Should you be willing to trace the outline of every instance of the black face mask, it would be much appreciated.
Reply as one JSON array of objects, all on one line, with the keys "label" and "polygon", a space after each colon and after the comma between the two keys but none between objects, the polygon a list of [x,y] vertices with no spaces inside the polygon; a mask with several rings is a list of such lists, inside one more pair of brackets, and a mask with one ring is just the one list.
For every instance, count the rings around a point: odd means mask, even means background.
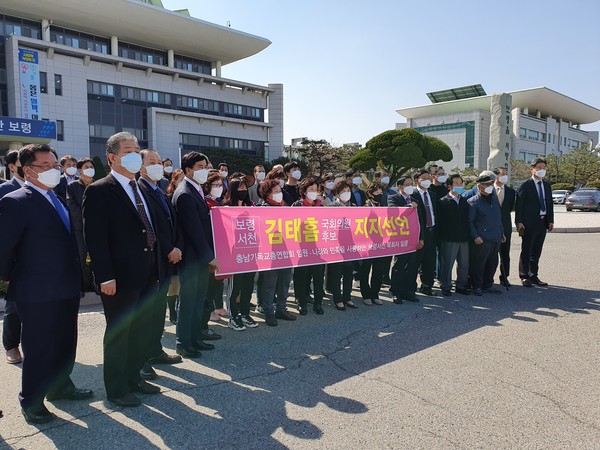
[{"label": "black face mask", "polygon": [[382,199],[382,194],[377,194],[373,196],[373,200],[377,203],[380,204]]},{"label": "black face mask", "polygon": [[245,201],[248,197],[248,191],[244,190],[240,191],[238,191],[237,195],[239,200],[241,201]]}]

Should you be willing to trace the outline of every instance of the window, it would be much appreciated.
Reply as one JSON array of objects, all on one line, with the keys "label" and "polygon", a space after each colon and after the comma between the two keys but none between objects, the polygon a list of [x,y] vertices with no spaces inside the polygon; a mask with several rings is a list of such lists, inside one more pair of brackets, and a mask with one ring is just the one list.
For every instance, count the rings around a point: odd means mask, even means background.
[{"label": "window", "polygon": [[526,136],[526,129],[524,128],[520,128],[519,133],[519,137],[521,138],[525,138]]},{"label": "window", "polygon": [[64,141],[64,121],[62,120],[58,120],[56,121],[57,139],[59,141]]},{"label": "window", "polygon": [[47,93],[47,73],[45,72],[40,71],[40,93]]},{"label": "window", "polygon": [[62,96],[62,75],[57,74],[56,73],[54,77],[55,91],[55,95]]}]

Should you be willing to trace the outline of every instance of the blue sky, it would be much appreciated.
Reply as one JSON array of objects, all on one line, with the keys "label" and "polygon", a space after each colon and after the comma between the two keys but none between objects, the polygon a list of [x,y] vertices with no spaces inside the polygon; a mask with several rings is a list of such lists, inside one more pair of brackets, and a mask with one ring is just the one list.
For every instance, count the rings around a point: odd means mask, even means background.
[{"label": "blue sky", "polygon": [[[270,0],[162,0],[167,9],[187,8],[194,17],[225,26],[229,20],[232,28],[269,39],[273,43],[257,55],[223,67],[222,77],[264,85],[275,83],[284,83],[284,138],[287,145],[292,138],[305,136],[311,139],[325,139],[335,145],[356,142],[363,144],[372,137],[405,120],[394,111],[399,108],[430,103],[425,93],[448,88],[481,83],[488,94],[544,86],[600,109],[599,31],[600,2],[596,0],[547,1],[531,0],[477,1],[331,0],[290,2]],[[600,130],[600,122],[582,127],[589,130]]]}]

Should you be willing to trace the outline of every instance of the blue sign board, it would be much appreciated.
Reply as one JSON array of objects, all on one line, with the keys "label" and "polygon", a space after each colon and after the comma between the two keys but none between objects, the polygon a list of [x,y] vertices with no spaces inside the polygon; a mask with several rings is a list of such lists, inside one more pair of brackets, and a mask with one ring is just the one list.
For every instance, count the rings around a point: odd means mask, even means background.
[{"label": "blue sign board", "polygon": [[29,138],[56,139],[56,122],[5,117],[0,117],[0,136],[22,137]]}]

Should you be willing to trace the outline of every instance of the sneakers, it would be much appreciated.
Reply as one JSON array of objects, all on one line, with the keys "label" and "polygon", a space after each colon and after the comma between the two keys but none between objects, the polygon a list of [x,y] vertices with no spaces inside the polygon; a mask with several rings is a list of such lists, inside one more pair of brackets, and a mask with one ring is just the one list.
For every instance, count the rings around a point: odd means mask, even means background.
[{"label": "sneakers", "polygon": [[241,320],[244,326],[248,328],[253,328],[258,327],[258,323],[249,315],[244,314],[242,315],[241,316]]},{"label": "sneakers", "polygon": [[235,317],[237,318],[232,318],[229,320],[228,327],[234,330],[235,331],[242,331],[246,330],[246,327],[241,317]]},{"label": "sneakers", "polygon": [[377,305],[383,305],[383,300],[382,302],[379,298],[376,298],[372,299],[372,302]]}]

